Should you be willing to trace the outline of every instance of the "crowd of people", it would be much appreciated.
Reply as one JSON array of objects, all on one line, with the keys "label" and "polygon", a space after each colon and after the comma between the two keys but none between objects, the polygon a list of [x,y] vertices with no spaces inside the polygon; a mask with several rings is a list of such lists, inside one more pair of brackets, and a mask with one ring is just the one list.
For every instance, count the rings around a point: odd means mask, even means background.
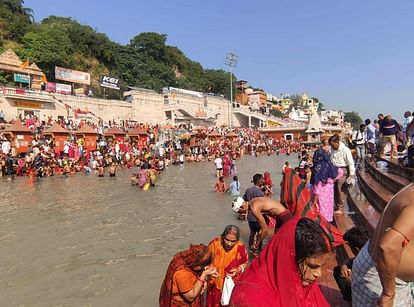
[{"label": "crowd of people", "polygon": [[[272,185],[270,174],[255,174],[252,180],[253,186],[246,189],[245,193],[233,202],[232,209],[243,218],[247,217],[250,233],[247,247],[240,242],[239,230],[233,225],[229,225],[220,237],[214,240],[223,249],[217,254],[211,248],[211,243],[205,249],[205,262],[194,269],[191,262],[185,262],[190,273],[185,277],[170,270],[180,253],[176,255],[170,265],[160,293],[160,306],[329,306],[317,283],[333,248],[346,242],[355,256],[334,268],[333,275],[344,298],[355,306],[411,306],[412,299],[411,286],[414,279],[412,258],[414,254],[413,244],[409,241],[414,237],[414,225],[412,221],[414,187],[412,183],[393,197],[385,209],[375,231],[371,238],[365,229],[357,226],[342,234],[335,226],[334,217],[345,213],[346,189],[356,183],[356,169],[364,167],[366,155],[371,160],[385,158],[387,143],[391,143],[388,154],[390,159],[396,158],[398,124],[386,115],[379,123],[374,132],[379,140],[374,142],[368,128],[364,126],[350,134],[355,147],[349,146],[349,142],[336,135],[323,139],[320,146],[305,149],[301,148],[298,166],[293,170],[288,162],[282,168],[283,176],[280,201],[272,200],[272,193],[267,192]],[[214,161],[217,174],[216,192],[225,192],[230,189],[224,182],[225,176],[233,176],[233,182],[238,188],[234,196],[241,195],[237,175],[231,172],[232,160],[217,155]],[[405,150],[412,142],[407,132],[413,123],[412,119],[403,125],[407,138],[399,141]],[[168,293],[183,300],[179,304],[167,299]],[[226,282],[229,277],[233,279],[229,296]],[[197,290],[190,299],[186,299],[186,291]],[[227,229],[234,229],[234,236],[228,237]],[[186,283],[187,288],[180,292],[180,283]],[[237,242],[237,248],[232,248],[228,242]],[[230,262],[233,255],[242,262]],[[185,253],[196,253],[191,246]],[[391,137],[386,130],[395,129]],[[266,244],[264,239],[270,234],[271,238]],[[276,222],[269,228],[272,218]],[[221,261],[222,257],[228,257],[226,262]],[[167,282],[171,283],[172,287],[166,287]],[[217,285],[211,290],[210,284]],[[243,254],[237,258],[236,253]],[[370,124],[370,119],[364,122]]]}]

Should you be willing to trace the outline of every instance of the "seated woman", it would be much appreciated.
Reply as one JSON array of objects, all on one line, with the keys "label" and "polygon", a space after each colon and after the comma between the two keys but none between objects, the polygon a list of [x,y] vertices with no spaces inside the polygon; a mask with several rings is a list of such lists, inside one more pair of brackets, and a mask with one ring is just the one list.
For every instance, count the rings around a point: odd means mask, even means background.
[{"label": "seated woman", "polygon": [[223,192],[223,193],[228,191],[228,188],[224,180],[224,177],[222,176],[220,176],[216,182],[215,185],[214,190],[217,192]]},{"label": "seated woman", "polygon": [[211,265],[211,254],[207,246],[201,244],[199,245],[190,245],[190,248],[176,254],[170,263],[160,291],[159,304],[160,307],[181,306],[202,307],[202,296],[207,282],[209,278],[218,276],[217,270]]},{"label": "seated woman", "polygon": [[330,248],[326,234],[319,224],[307,218],[293,218],[291,214],[286,212],[278,216],[276,224],[281,227],[261,253],[252,263],[243,274],[233,290],[230,302],[230,306],[287,306],[291,307],[312,306],[329,306],[321,292],[316,280],[322,275],[321,267],[326,263],[328,253]]},{"label": "seated woman", "polygon": [[248,260],[248,255],[244,244],[240,240],[240,231],[238,227],[234,225],[228,225],[220,236],[210,242],[208,247],[212,256],[212,265],[217,268],[219,276],[213,279],[209,282],[207,296],[207,306],[212,307],[221,306],[220,301],[222,293],[224,281],[226,275],[231,276],[235,281],[240,277],[240,273],[244,271],[247,266]]}]

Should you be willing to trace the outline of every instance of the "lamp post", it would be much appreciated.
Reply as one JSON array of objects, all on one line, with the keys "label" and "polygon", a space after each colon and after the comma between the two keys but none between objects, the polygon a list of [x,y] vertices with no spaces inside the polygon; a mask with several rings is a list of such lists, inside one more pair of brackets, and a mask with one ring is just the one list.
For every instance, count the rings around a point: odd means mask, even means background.
[{"label": "lamp post", "polygon": [[232,126],[232,114],[231,109],[232,111],[233,97],[233,87],[232,83],[233,83],[232,77],[233,73],[233,67],[236,67],[238,59],[238,56],[234,53],[230,53],[232,52],[226,54],[226,60],[225,64],[229,66],[230,70],[230,101],[228,111],[228,122],[230,129]]}]

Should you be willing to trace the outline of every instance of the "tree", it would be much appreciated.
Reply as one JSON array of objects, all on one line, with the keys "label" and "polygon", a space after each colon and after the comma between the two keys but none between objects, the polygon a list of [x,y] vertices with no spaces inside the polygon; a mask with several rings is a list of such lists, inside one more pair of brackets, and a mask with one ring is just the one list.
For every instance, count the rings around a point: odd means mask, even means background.
[{"label": "tree", "polygon": [[156,60],[165,60],[166,50],[166,44],[167,34],[160,34],[152,32],[145,32],[136,36],[131,40],[129,45],[137,50],[146,56],[151,57]]},{"label": "tree", "polygon": [[24,1],[22,0],[0,0],[0,24],[2,24],[1,35],[1,39],[15,40],[20,43],[22,38],[31,25],[33,21],[33,11],[29,8],[23,7]]},{"label": "tree", "polygon": [[344,118],[345,121],[351,123],[352,127],[355,129],[359,129],[359,127],[362,122],[362,120],[357,112],[351,111],[353,112],[345,112],[344,115],[345,115]]},{"label": "tree", "polygon": [[280,117],[280,118],[284,117],[284,115],[280,110],[276,109],[272,109],[268,112],[276,117]]},{"label": "tree", "polygon": [[68,31],[65,27],[60,27],[54,24],[46,24],[40,26],[33,32],[26,33],[23,38],[23,42],[25,47],[18,50],[18,54],[24,59],[28,59],[31,62],[36,62],[46,74],[49,79],[54,79],[54,66],[67,66],[70,62],[73,51],[72,44],[70,40]]}]

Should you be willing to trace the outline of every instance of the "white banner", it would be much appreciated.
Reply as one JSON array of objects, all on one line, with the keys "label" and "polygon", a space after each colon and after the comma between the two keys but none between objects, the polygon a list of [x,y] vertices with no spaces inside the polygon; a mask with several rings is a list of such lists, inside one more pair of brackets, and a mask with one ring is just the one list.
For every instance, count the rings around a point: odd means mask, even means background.
[{"label": "white banner", "polygon": [[70,82],[75,83],[90,85],[90,74],[88,73],[82,72],[56,66],[55,67],[55,78],[59,80],[62,80]]},{"label": "white banner", "polygon": [[72,87],[71,85],[56,83],[56,91],[57,93],[71,95],[72,93]]}]

